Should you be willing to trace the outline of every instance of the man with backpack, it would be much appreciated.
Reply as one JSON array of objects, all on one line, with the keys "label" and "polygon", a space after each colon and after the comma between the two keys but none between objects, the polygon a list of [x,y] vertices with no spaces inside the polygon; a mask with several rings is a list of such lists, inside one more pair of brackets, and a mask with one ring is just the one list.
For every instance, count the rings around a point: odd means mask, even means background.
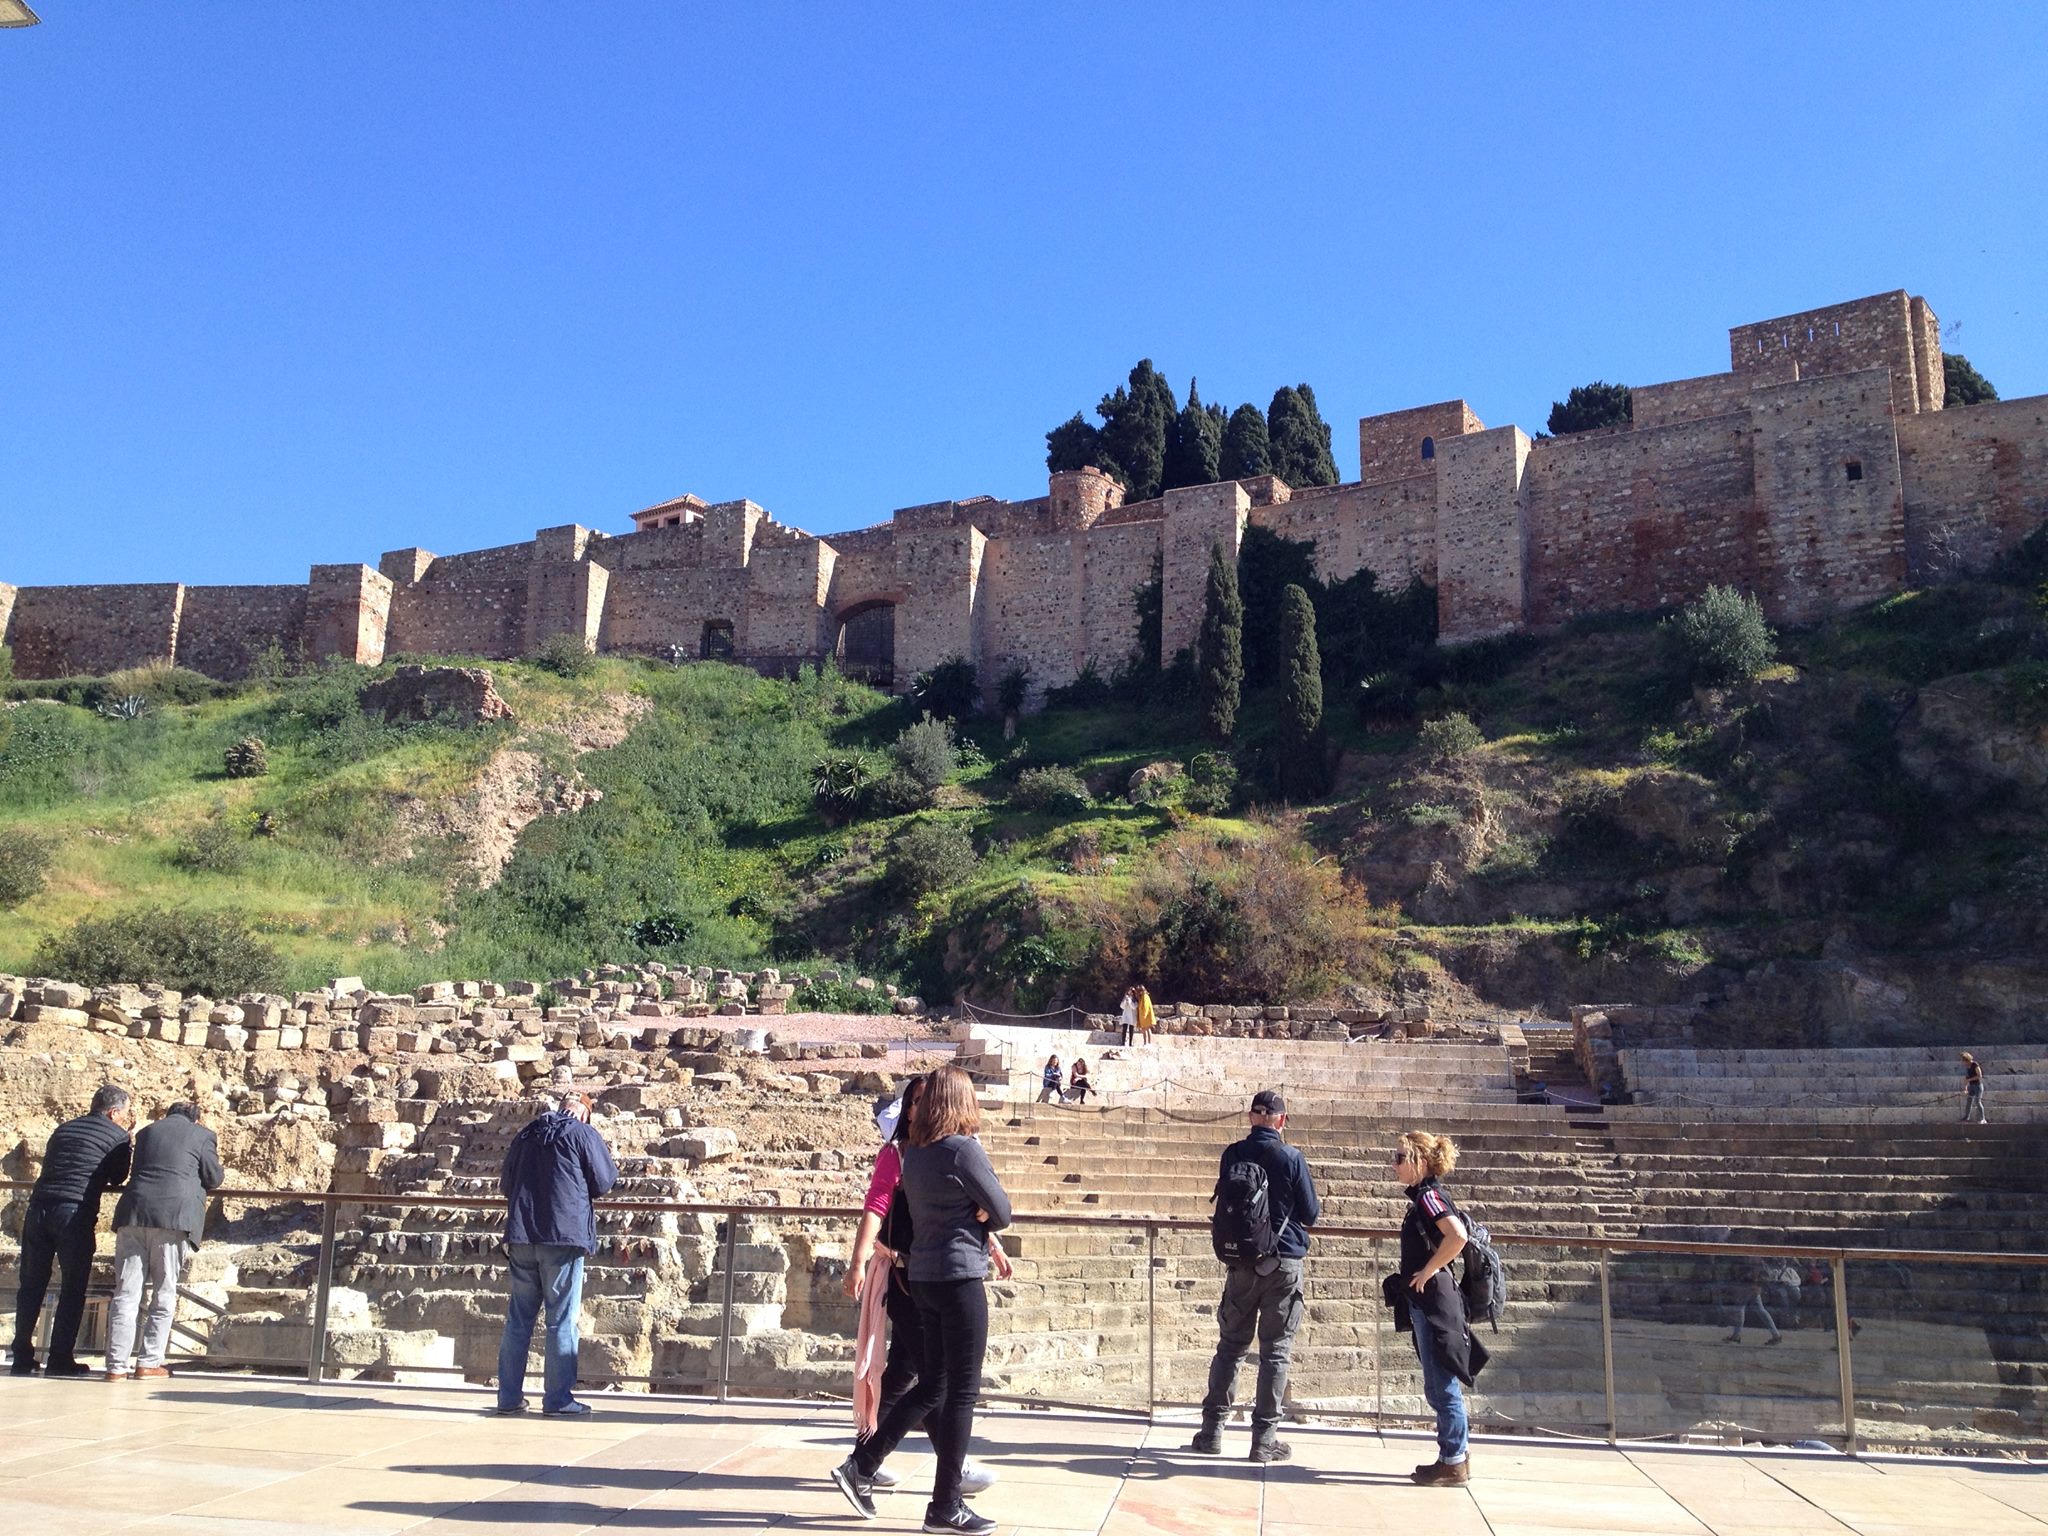
[{"label": "man with backpack", "polygon": [[1261,1462],[1287,1461],[1292,1449],[1277,1436],[1294,1338],[1304,1312],[1303,1273],[1310,1229],[1320,1217],[1320,1205],[1302,1153],[1284,1143],[1285,1107],[1281,1094],[1269,1089],[1257,1093],[1250,1102],[1248,1135],[1223,1150],[1213,1201],[1212,1242],[1227,1271],[1218,1310],[1219,1342],[1211,1364],[1200,1429],[1187,1449],[1206,1455],[1222,1454],[1222,1426],[1229,1415],[1237,1370],[1256,1337],[1259,1359],[1250,1459]]}]

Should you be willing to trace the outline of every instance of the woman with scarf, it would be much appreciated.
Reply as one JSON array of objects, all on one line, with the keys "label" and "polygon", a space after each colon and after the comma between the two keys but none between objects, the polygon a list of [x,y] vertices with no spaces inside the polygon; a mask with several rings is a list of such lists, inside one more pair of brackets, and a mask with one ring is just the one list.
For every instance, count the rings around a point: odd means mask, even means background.
[{"label": "woman with scarf", "polygon": [[1440,1181],[1454,1169],[1458,1150],[1450,1138],[1415,1129],[1399,1139],[1391,1161],[1411,1203],[1400,1230],[1400,1272],[1387,1283],[1398,1326],[1410,1327],[1422,1369],[1425,1398],[1437,1417],[1438,1461],[1416,1468],[1412,1481],[1425,1486],[1454,1486],[1469,1483],[1468,1418],[1464,1392],[1487,1361],[1487,1350],[1470,1332],[1461,1295],[1448,1268],[1466,1245],[1466,1224]]}]

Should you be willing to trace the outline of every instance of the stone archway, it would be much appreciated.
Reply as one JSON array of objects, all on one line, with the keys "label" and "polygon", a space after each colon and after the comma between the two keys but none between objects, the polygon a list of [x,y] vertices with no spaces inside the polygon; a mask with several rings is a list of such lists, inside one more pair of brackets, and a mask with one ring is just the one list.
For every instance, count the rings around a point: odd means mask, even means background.
[{"label": "stone archway", "polygon": [[852,604],[838,615],[833,654],[843,674],[886,691],[893,689],[895,662],[895,601],[888,599],[878,599]]}]

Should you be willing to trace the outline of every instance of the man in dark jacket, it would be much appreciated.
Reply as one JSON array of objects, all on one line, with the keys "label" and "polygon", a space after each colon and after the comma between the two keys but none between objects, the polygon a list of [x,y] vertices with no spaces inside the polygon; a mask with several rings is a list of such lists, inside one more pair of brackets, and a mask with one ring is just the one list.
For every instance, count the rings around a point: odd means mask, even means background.
[{"label": "man in dark jacket", "polygon": [[[177,1103],[136,1137],[131,1178],[116,1208],[115,1288],[109,1314],[106,1376],[109,1381],[126,1380],[131,1372],[138,1380],[169,1375],[165,1362],[177,1302],[178,1282],[190,1247],[197,1248],[202,1235],[207,1195],[225,1180],[214,1132],[200,1124],[196,1104]],[[139,1311],[144,1313],[140,1354],[133,1353]]]},{"label": "man in dark jacket", "polygon": [[523,1389],[532,1334],[537,1317],[545,1312],[543,1415],[555,1417],[588,1416],[590,1408],[573,1398],[579,1342],[578,1324],[584,1259],[597,1246],[593,1201],[607,1194],[617,1180],[617,1167],[602,1138],[589,1124],[589,1098],[570,1094],[557,1109],[551,1103],[511,1141],[500,1183],[508,1205],[506,1240],[511,1298],[498,1361],[498,1414],[517,1414],[527,1410]]},{"label": "man in dark jacket", "polygon": [[1249,1133],[1222,1152],[1215,1199],[1229,1186],[1245,1187],[1245,1179],[1232,1173],[1241,1164],[1255,1165],[1260,1174],[1273,1243],[1271,1252],[1227,1267],[1223,1293],[1218,1309],[1219,1343],[1211,1364],[1200,1429],[1188,1448],[1201,1454],[1220,1455],[1222,1426],[1229,1415],[1237,1370],[1256,1336],[1259,1359],[1250,1459],[1263,1462],[1287,1461],[1292,1451],[1276,1434],[1287,1384],[1293,1341],[1304,1311],[1303,1276],[1309,1229],[1320,1218],[1320,1205],[1302,1153],[1284,1143],[1285,1107],[1281,1095],[1269,1088],[1253,1096],[1248,1115]]},{"label": "man in dark jacket", "polygon": [[73,1358],[96,1244],[101,1193],[124,1184],[130,1169],[133,1112],[128,1092],[110,1083],[97,1090],[88,1113],[62,1123],[50,1137],[24,1222],[11,1374],[30,1375],[36,1368],[34,1337],[54,1262],[62,1269],[45,1373],[50,1376],[82,1376],[91,1371]]}]

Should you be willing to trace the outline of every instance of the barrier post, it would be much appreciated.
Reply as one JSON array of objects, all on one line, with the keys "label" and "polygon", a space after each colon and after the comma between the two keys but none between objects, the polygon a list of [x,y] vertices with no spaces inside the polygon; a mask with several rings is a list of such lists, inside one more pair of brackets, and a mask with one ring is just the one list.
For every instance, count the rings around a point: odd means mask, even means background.
[{"label": "barrier post", "polygon": [[1851,1328],[1844,1261],[1838,1256],[1830,1260],[1833,1283],[1835,1324],[1838,1351],[1841,1403],[1846,1454],[1854,1458],[1859,1452],[1851,1352]]},{"label": "barrier post", "polygon": [[337,1242],[337,1202],[329,1199],[322,1202],[320,1243],[306,1378],[309,1385],[320,1385],[324,1375],[325,1344]]},{"label": "barrier post", "polygon": [[721,1313],[719,1367],[716,1400],[722,1403],[728,1400],[736,1253],[737,1213],[728,1211],[726,1218],[725,1240],[722,1249],[724,1272]]},{"label": "barrier post", "polygon": [[1599,1279],[1605,1413],[1607,1424],[1607,1438],[1611,1446],[1618,1442],[1615,1387],[1613,1333],[1608,1250],[1603,1247],[1599,1253]]},{"label": "barrier post", "polygon": [[1147,1219],[1146,1226],[1147,1386],[1146,1408],[1148,1420],[1153,1416],[1157,1406],[1156,1374],[1156,1322],[1155,1281],[1157,1265],[1157,1224]]}]

